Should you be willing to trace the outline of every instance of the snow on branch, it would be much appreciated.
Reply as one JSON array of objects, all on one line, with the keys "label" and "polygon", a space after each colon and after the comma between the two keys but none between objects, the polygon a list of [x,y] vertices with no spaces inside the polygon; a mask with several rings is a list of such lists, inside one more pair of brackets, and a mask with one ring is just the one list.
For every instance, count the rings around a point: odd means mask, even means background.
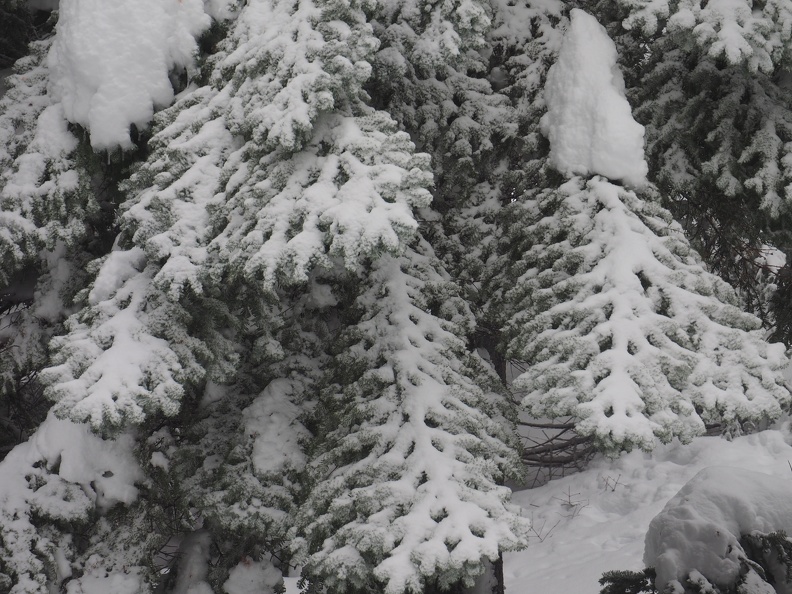
[{"label": "snow on branch", "polygon": [[781,62],[789,59],[787,47],[792,35],[792,8],[786,0],[771,0],[757,4],[748,0],[712,0],[705,2],[698,0],[685,0],[673,3],[666,0],[619,0],[630,10],[630,14],[623,24],[626,29],[637,29],[647,35],[653,35],[662,30],[672,34],[683,32],[691,34],[693,39],[713,58],[724,57],[729,64],[746,64],[752,72],[772,73]]},{"label": "snow on branch", "polygon": [[648,167],[644,157],[644,128],[633,119],[630,106],[625,97],[623,79],[617,65],[617,50],[606,31],[594,17],[578,9],[571,10],[571,25],[564,38],[557,62],[550,68],[545,89],[545,97],[548,110],[541,122],[542,131],[549,138],[551,145],[550,161],[561,173],[586,175],[597,174],[635,186],[645,183]]},{"label": "snow on branch", "polygon": [[92,146],[97,149],[130,148],[132,144],[129,133],[130,125],[145,127],[152,118],[155,109],[169,105],[175,95],[168,75],[173,68],[191,68],[197,48],[196,37],[209,26],[210,20],[200,0],[116,0],[109,2],[103,0],[73,1],[65,0],[60,3],[59,20],[49,60],[52,93],[62,104],[67,120],[85,126],[90,132]]}]

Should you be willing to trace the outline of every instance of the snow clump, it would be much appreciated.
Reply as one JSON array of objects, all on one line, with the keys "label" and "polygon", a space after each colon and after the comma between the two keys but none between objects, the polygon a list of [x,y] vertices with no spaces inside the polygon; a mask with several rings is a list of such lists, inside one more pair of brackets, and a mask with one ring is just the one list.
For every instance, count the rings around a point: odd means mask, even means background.
[{"label": "snow clump", "polygon": [[145,127],[151,119],[155,109],[169,105],[175,96],[169,76],[173,69],[192,68],[197,47],[196,37],[209,27],[210,19],[201,0],[65,0],[60,3],[58,26],[49,58],[52,92],[56,100],[62,102],[66,118],[71,122],[83,125],[90,131],[91,144],[95,149],[130,148],[132,144],[129,132],[130,125]]},{"label": "snow clump", "polygon": [[621,180],[632,187],[645,184],[648,166],[644,158],[644,128],[633,119],[630,106],[625,95],[623,79],[617,65],[617,50],[606,31],[594,17],[577,8],[571,11],[571,25],[564,37],[557,61],[549,70],[545,90],[545,99],[548,109],[540,123],[542,132],[549,138],[551,146],[550,163],[565,175],[601,175],[611,180]]}]

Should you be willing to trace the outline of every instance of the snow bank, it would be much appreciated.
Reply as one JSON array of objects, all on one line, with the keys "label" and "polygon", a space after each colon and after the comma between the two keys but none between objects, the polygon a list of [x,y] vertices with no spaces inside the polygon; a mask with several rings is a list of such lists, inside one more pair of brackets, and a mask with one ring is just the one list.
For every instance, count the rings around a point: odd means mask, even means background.
[{"label": "snow bank", "polygon": [[[685,446],[676,441],[666,445],[660,444],[650,453],[637,450],[613,460],[602,458],[595,459],[586,471],[551,481],[541,487],[515,492],[514,501],[521,506],[526,517],[532,518],[535,532],[526,551],[506,554],[504,570],[508,594],[600,594],[598,579],[608,570],[643,570],[645,539],[650,523],[688,482],[706,467],[730,466],[738,473],[743,469],[780,477],[791,476],[787,460],[792,460],[789,424],[779,428],[737,438],[729,441],[716,437],[698,437]],[[730,477],[726,485],[734,484]]]},{"label": "snow bank", "polygon": [[60,4],[60,13],[54,42],[49,57],[52,91],[56,100],[62,102],[67,119],[89,128],[93,148],[131,147],[129,128],[132,124],[142,128],[151,120],[155,108],[170,105],[174,96],[169,74],[173,68],[191,68],[197,47],[195,38],[209,26],[210,19],[201,0],[63,0]]},{"label": "snow bank", "polygon": [[739,541],[741,536],[756,530],[765,533],[781,530],[792,532],[792,484],[789,479],[731,467],[713,467],[702,470],[669,501],[665,508],[650,524],[646,539],[644,563],[657,571],[656,588],[661,592],[675,580],[683,584],[691,571],[696,570],[715,585],[727,587],[738,578],[744,553]]},{"label": "snow bank", "polygon": [[549,138],[551,145],[550,163],[565,175],[586,175],[599,174],[613,180],[623,180],[627,185],[638,186],[644,184],[648,169],[644,156],[644,128],[633,119],[630,106],[625,97],[623,78],[618,68],[616,47],[604,28],[591,15],[575,8],[571,12],[571,25],[564,38],[557,62],[549,70],[545,90],[545,98],[548,110],[540,122],[542,132]]}]

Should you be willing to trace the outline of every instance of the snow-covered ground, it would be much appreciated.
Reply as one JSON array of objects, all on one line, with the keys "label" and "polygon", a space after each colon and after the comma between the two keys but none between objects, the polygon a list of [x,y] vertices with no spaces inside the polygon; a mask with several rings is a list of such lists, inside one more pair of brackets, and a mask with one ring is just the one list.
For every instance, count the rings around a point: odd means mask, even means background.
[{"label": "snow-covered ground", "polygon": [[[781,481],[789,481],[792,493],[792,436],[788,421],[776,429],[737,438],[731,441],[715,437],[702,437],[685,446],[677,442],[656,448],[653,453],[633,452],[612,461],[605,459],[597,460],[583,473],[552,481],[542,487],[516,492],[513,499],[534,522],[535,537],[528,549],[505,557],[505,577],[508,594],[599,594],[598,581],[604,571],[616,569],[643,569],[644,541],[650,522],[686,483],[705,467],[732,467],[736,478],[745,470],[763,473]],[[735,497],[749,496],[746,486],[735,480],[733,486]]]}]

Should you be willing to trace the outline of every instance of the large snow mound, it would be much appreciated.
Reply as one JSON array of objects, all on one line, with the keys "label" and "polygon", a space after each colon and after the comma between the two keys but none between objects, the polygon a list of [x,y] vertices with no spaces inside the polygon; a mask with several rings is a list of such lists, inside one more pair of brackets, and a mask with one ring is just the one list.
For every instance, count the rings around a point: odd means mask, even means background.
[{"label": "large snow mound", "polygon": [[672,498],[661,513],[652,520],[646,538],[644,561],[647,566],[656,568],[656,587],[662,592],[671,581],[683,583],[692,570],[696,570],[714,584],[723,587],[733,584],[740,572],[744,554],[739,542],[741,536],[756,530],[765,533],[781,530],[792,532],[792,483],[789,479],[731,467],[711,467],[701,471]]},{"label": "large snow mound", "polygon": [[[760,478],[778,477],[778,485],[787,485],[787,498],[792,484],[782,477],[791,476],[788,461],[792,459],[790,425],[786,423],[779,428],[728,440],[717,437],[698,437],[685,446],[677,441],[668,444],[660,444],[651,452],[634,451],[612,460],[602,457],[593,461],[586,471],[554,480],[540,487],[515,492],[513,500],[523,508],[523,515],[533,519],[534,534],[526,551],[506,554],[504,568],[507,591],[511,594],[600,594],[598,579],[608,570],[641,570],[645,567],[644,558],[645,540],[651,522],[693,477],[706,468],[728,466],[731,474],[721,489],[739,499],[745,481],[732,480],[744,471],[761,473]],[[767,504],[758,499],[755,504],[769,524],[773,519],[768,515]]]},{"label": "large snow mound", "polygon": [[640,186],[645,182],[648,166],[644,158],[644,128],[633,119],[631,109],[625,95],[623,79],[617,65],[617,49],[606,31],[594,17],[577,8],[571,11],[571,24],[564,37],[557,61],[549,70],[545,90],[545,98],[548,110],[540,122],[542,131],[549,139],[551,144],[550,163],[565,175],[589,175],[598,174],[613,180],[621,180],[632,186]]},{"label": "large snow mound", "polygon": [[205,12],[202,0],[62,0],[55,38],[49,57],[52,90],[55,100],[62,102],[67,120],[84,126],[90,131],[91,145],[97,149],[131,146],[129,125],[144,126],[152,119],[155,108],[167,106],[172,102],[174,94],[169,74],[173,69],[192,67],[197,48],[196,37],[210,25],[210,18]]}]

